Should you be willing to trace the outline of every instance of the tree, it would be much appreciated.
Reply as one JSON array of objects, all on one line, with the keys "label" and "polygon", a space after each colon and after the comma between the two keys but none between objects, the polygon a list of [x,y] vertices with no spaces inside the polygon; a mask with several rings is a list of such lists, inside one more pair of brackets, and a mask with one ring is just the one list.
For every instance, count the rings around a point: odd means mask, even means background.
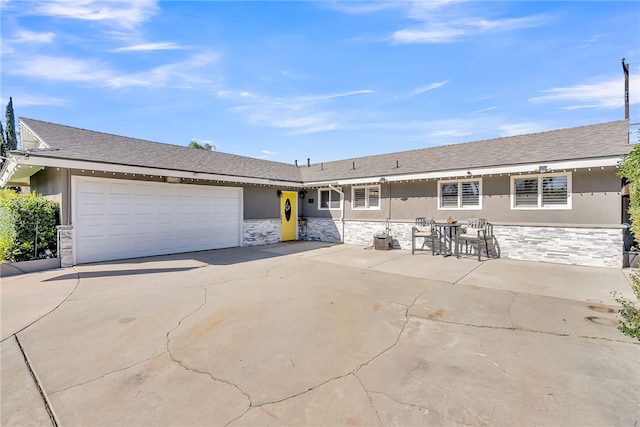
[{"label": "tree", "polygon": [[[629,183],[630,204],[629,211],[631,226],[631,231],[635,237],[636,241],[640,240],[640,143],[637,143],[629,154],[623,157],[620,163],[620,168],[618,175],[626,179]],[[640,341],[640,306],[635,302],[618,295],[614,294],[614,298],[623,308],[618,312],[622,318],[617,328],[627,335],[634,337]],[[636,273],[631,275],[632,283],[632,291],[640,302],[640,274]]]},{"label": "tree", "polygon": [[194,140],[192,140],[188,145],[188,147],[193,148],[211,151],[213,146],[208,143],[204,143],[204,145],[203,145],[198,142]]},{"label": "tree", "polygon": [[6,154],[6,142],[4,136],[4,131],[1,121],[0,124],[0,168],[1,168],[4,162]]},{"label": "tree", "polygon": [[5,114],[6,122],[6,151],[15,150],[17,149],[18,145],[15,126],[14,112],[13,109],[12,99],[10,96],[6,109],[6,116]]}]

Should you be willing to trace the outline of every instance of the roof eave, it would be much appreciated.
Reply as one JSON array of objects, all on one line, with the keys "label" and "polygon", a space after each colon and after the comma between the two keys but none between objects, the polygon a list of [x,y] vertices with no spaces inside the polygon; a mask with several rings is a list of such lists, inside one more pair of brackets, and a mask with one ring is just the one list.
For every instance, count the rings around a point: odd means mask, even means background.
[{"label": "roof eave", "polygon": [[435,179],[451,179],[491,175],[533,173],[541,172],[541,166],[546,167],[546,172],[563,171],[578,169],[598,168],[618,166],[621,156],[610,156],[590,159],[569,160],[548,162],[543,162],[513,165],[493,166],[440,171],[422,172],[406,174],[382,175],[354,178],[318,180],[304,182],[304,188],[333,185],[356,185],[386,182],[402,182]]},{"label": "roof eave", "polygon": [[221,183],[267,185],[289,187],[302,187],[302,181],[292,181],[279,179],[239,176],[179,170],[173,170],[161,168],[137,166],[98,162],[83,160],[64,159],[57,157],[51,157],[38,153],[30,152],[28,156],[22,156],[17,164],[20,166],[24,165],[42,167],[61,168],[81,170],[98,171],[113,173],[132,174],[130,175],[174,177],[186,179],[205,181],[213,181]]}]

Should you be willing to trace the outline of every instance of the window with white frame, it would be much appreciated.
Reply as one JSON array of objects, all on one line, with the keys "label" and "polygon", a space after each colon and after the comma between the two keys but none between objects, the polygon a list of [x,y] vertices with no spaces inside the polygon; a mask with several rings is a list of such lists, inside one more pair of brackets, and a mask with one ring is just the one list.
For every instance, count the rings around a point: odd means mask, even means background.
[{"label": "window with white frame", "polygon": [[352,209],[380,209],[380,185],[374,185],[370,186],[364,186],[352,187]]},{"label": "window with white frame", "polygon": [[555,173],[553,174],[543,174],[523,176],[511,176],[511,203],[512,209],[571,209],[571,173]]},{"label": "window with white frame", "polygon": [[326,188],[318,189],[318,198],[319,202],[318,207],[319,210],[325,210],[342,209],[342,204],[341,195],[338,191],[331,189]]},{"label": "window with white frame", "polygon": [[439,181],[438,186],[438,209],[481,209],[482,205],[482,183],[481,179],[465,179],[463,180],[457,180]]}]

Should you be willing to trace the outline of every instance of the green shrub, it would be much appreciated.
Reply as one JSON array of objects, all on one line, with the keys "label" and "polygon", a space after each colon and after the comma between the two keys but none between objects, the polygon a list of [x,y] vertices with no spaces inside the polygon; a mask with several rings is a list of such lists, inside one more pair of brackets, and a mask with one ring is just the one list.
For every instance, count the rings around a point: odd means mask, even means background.
[{"label": "green shrub", "polygon": [[[614,293],[614,299],[623,307],[618,311],[622,319],[618,325],[618,329],[625,334],[640,340],[640,308],[630,300],[622,297]],[[631,276],[633,284],[632,285],[632,289],[637,299],[640,300],[640,275],[636,273]]]},{"label": "green shrub", "polygon": [[23,261],[36,258],[47,249],[55,253],[57,244],[57,226],[59,208],[57,203],[46,199],[33,193],[25,195],[13,194],[7,189],[0,193],[0,256],[2,261],[8,262]]},{"label": "green shrub", "polygon": [[[620,165],[619,176],[628,179],[630,190],[630,203],[629,212],[631,223],[631,231],[638,242],[640,235],[640,143],[635,145],[631,152],[622,158]],[[640,309],[636,302],[624,298],[618,295],[614,294],[615,300],[623,306],[619,313],[622,319],[617,328],[625,334],[637,338],[640,342]],[[632,288],[637,300],[640,300],[640,275],[636,273],[631,276],[633,284]]]}]

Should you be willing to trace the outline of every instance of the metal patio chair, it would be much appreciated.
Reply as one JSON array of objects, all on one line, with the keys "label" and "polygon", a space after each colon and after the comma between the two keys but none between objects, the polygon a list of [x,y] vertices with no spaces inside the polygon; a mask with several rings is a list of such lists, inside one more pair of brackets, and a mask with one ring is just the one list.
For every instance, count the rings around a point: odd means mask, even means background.
[{"label": "metal patio chair", "polygon": [[465,245],[465,253],[469,254],[469,244],[475,244],[478,258],[478,261],[481,261],[481,257],[482,249],[481,244],[484,243],[484,247],[488,258],[489,258],[488,237],[493,235],[492,231],[493,229],[491,224],[485,218],[473,218],[468,220],[467,226],[463,228],[462,232],[458,237],[461,246],[463,241]]},{"label": "metal patio chair", "polygon": [[[412,256],[416,250],[423,250],[427,243],[427,239],[431,239],[431,243],[432,255],[435,255],[435,240],[437,236],[437,233],[434,226],[435,221],[431,218],[423,217],[419,217],[415,219],[415,224],[412,228]],[[423,238],[421,249],[416,249],[416,240],[420,238]]]}]

